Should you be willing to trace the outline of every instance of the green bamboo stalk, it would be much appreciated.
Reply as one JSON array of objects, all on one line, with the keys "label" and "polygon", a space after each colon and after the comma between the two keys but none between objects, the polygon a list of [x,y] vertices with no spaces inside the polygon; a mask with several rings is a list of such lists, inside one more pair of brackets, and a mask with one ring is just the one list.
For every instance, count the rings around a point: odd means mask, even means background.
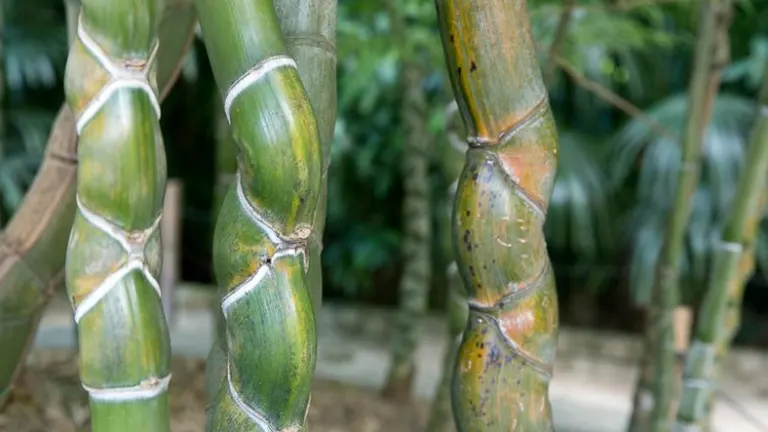
[{"label": "green bamboo stalk", "polygon": [[[442,253],[448,263],[446,274],[448,284],[446,292],[447,346],[444,356],[442,374],[433,403],[427,427],[427,432],[451,432],[455,430],[451,404],[451,385],[454,367],[461,340],[461,335],[468,318],[468,307],[466,295],[454,256],[451,223],[445,223],[441,228],[443,249]],[[445,178],[452,181],[448,194],[447,206],[444,210],[447,222],[451,221],[455,194],[464,161],[464,155],[468,148],[463,138],[465,135],[458,112],[458,106],[454,100],[446,110],[446,116],[448,128],[447,139],[442,142],[443,147],[440,152],[441,165]]]},{"label": "green bamboo stalk", "polygon": [[[325,224],[327,188],[327,174],[330,161],[330,150],[333,139],[337,105],[336,86],[336,53],[335,42],[336,12],[337,0],[278,0],[275,4],[276,12],[289,54],[296,60],[298,70],[316,116],[323,156],[322,186],[313,224],[315,228],[308,241],[310,264],[308,275],[308,281],[313,302],[313,310],[317,311],[321,305],[322,295],[322,277],[320,259],[322,248],[322,234]],[[222,344],[223,336],[219,333],[209,356],[206,368],[207,396],[209,409],[213,407],[216,393],[226,377],[226,357]],[[229,126],[222,111],[223,123],[220,130],[226,129],[229,135]],[[218,322],[222,321],[224,317],[219,317]],[[223,323],[218,327],[223,330]]]},{"label": "green bamboo stalk", "polygon": [[66,281],[78,328],[81,363],[80,372],[82,382],[90,397],[92,431],[169,431],[168,383],[170,379],[170,339],[157,281],[162,259],[159,228],[165,190],[166,163],[159,123],[160,111],[155,68],[162,3],[154,0],[139,0],[114,4],[96,0],[83,0],[75,40],[70,50],[65,79],[67,102],[76,118],[76,129],[79,136],[76,214],[67,250]]},{"label": "green bamboo stalk", "polygon": [[554,275],[548,258],[542,229],[555,177],[557,145],[557,132],[538,65],[525,0],[437,0],[437,7],[441,33],[453,89],[466,126],[470,148],[458,185],[454,210],[454,239],[457,263],[469,297],[469,317],[456,362],[452,393],[458,431],[549,431],[553,429],[548,391],[556,349],[558,317]]},{"label": "green bamboo stalk", "polygon": [[[296,60],[299,75],[303,83],[316,116],[322,150],[323,164],[321,194],[319,198],[313,222],[314,230],[308,239],[309,261],[309,269],[307,276],[314,311],[318,312],[322,299],[322,278],[320,256],[322,249],[322,234],[325,224],[327,188],[327,174],[330,161],[330,150],[333,138],[336,115],[337,98],[336,93],[336,53],[335,42],[336,12],[337,0],[276,0],[275,9],[288,52]],[[226,355],[223,343],[225,336],[223,332],[219,332],[210,352],[206,366],[206,387],[207,401],[206,408],[209,413],[215,405],[217,392],[226,381]],[[224,326],[221,311],[218,307],[217,329],[224,330]],[[225,122],[222,126],[230,129],[222,112]]]},{"label": "green bamboo stalk", "polygon": [[427,104],[422,88],[423,74],[408,48],[406,36],[407,28],[400,8],[394,0],[387,2],[394,41],[404,51],[402,69],[401,86],[403,93],[402,109],[404,126],[404,146],[401,159],[403,177],[404,197],[402,210],[404,239],[402,253],[403,269],[399,284],[399,308],[391,345],[391,363],[383,390],[384,396],[397,400],[409,400],[415,371],[414,354],[418,341],[418,321],[425,313],[427,308],[429,285],[431,277],[431,238],[432,230],[428,156],[430,137],[425,127]]},{"label": "green bamboo stalk", "polygon": [[750,249],[754,244],[758,225],[763,216],[764,204],[761,199],[768,176],[768,75],[766,73],[758,100],[758,116],[752,131],[745,169],[740,177],[730,214],[714,253],[714,265],[706,294],[699,313],[699,319],[692,346],[685,362],[683,392],[678,412],[676,429],[683,431],[709,431],[709,421],[714,404],[718,379],[723,359],[727,356],[731,341],[738,326],[738,314],[734,320],[733,312],[738,312],[748,274],[744,274],[744,269],[751,269],[752,258]]},{"label": "green bamboo stalk", "polygon": [[682,144],[681,170],[677,182],[675,200],[669,216],[665,239],[657,264],[651,311],[647,326],[649,349],[649,363],[643,367],[653,369],[641,371],[641,377],[650,378],[651,382],[640,381],[636,398],[638,402],[649,401],[635,406],[635,410],[651,409],[648,417],[641,412],[632,415],[636,423],[629,425],[632,431],[667,431],[672,428],[675,416],[680,383],[676,368],[676,354],[674,346],[673,312],[679,301],[679,276],[686,226],[691,212],[692,196],[699,182],[701,154],[706,130],[720,82],[721,70],[728,60],[729,53],[728,29],[730,22],[731,0],[702,0],[700,10],[698,37],[694,60],[694,66],[689,91],[688,114]]},{"label": "green bamboo stalk", "polygon": [[209,410],[208,429],[225,431],[252,430],[300,430],[305,423],[316,356],[315,322],[306,273],[308,269],[307,243],[313,229],[312,225],[321,188],[322,157],[318,131],[312,109],[293,60],[287,53],[273,4],[270,0],[197,0],[202,32],[233,135],[240,149],[236,182],[225,199],[217,224],[214,245],[214,267],[222,298],[225,340],[226,384],[220,386]]},{"label": "green bamboo stalk", "polygon": [[335,43],[336,39],[337,0],[274,0],[275,9],[289,55],[294,58],[298,66],[298,72],[308,96],[316,118],[322,154],[321,188],[313,221],[313,230],[308,241],[309,261],[308,282],[314,310],[318,311],[322,302],[322,280],[321,255],[323,247],[322,239],[326,220],[327,196],[327,177],[331,159],[330,154],[337,114],[336,51]]},{"label": "green bamboo stalk", "polygon": [[213,214],[218,215],[225,198],[234,180],[237,167],[237,148],[232,137],[229,125],[221,103],[217,99],[215,114],[215,142],[216,150],[215,154],[216,162],[215,185],[214,189],[213,210]]},{"label": "green bamboo stalk", "polygon": [[[74,220],[77,161],[77,138],[73,118],[68,108],[63,107],[54,123],[42,165],[31,187],[16,214],[0,237],[0,344],[3,348],[3,354],[0,358],[0,407],[6,401],[31,343],[44,307],[53,291],[64,284],[63,269],[68,237]],[[168,1],[161,25],[161,47],[158,55],[159,59],[157,80],[164,99],[178,76],[183,58],[192,40],[196,17],[191,0]]]}]

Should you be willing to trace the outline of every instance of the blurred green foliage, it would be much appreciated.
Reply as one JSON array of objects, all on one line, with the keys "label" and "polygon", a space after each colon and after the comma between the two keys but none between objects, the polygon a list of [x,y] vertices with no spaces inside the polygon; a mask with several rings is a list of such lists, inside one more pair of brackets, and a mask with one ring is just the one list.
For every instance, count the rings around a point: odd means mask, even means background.
[{"label": "blurred green foliage", "polygon": [[0,226],[4,223],[22,200],[27,187],[31,184],[44,152],[49,128],[61,100],[61,84],[67,51],[66,26],[58,4],[49,1],[29,2],[2,0],[0,4],[0,57],[2,69],[3,86],[0,101]]},{"label": "blurred green foliage", "polygon": [[[557,179],[545,228],[563,300],[605,295],[641,304],[646,300],[662,233],[662,222],[669,207],[679,159],[678,141],[686,108],[685,92],[690,71],[696,14],[696,1],[654,2],[578,0],[558,55],[588,80],[630,101],[655,122],[627,115],[558,69],[550,88],[550,100],[560,128],[561,144]],[[396,87],[404,59],[418,63],[426,73],[422,86],[430,106],[425,121],[435,143],[445,140],[445,106],[452,100],[432,1],[398,0],[393,3],[406,19],[407,32],[394,37],[388,12],[382,3],[340,0],[337,38],[339,110],[330,171],[328,218],[323,259],[326,292],[329,297],[395,304],[400,265],[402,178],[400,159],[403,138],[400,88]],[[4,6],[3,55],[5,90],[0,117],[7,131],[0,147],[0,193],[6,214],[16,206],[40,158],[43,140],[55,110],[62,99],[61,77],[66,53],[63,5],[54,0],[2,1]],[[707,137],[702,182],[694,197],[694,214],[687,233],[684,279],[686,301],[697,303],[709,261],[712,240],[717,234],[743,162],[745,143],[754,112],[753,100],[768,54],[768,0],[739,1],[732,26],[732,63],[727,69]],[[164,104],[163,124],[171,176],[185,180],[183,262],[185,279],[210,281],[210,238],[215,217],[211,209],[214,184],[216,97],[204,47],[198,42],[185,67],[185,75]],[[532,29],[544,67],[561,18],[562,0],[529,0]],[[443,207],[448,183],[439,168],[439,145],[431,145],[433,189],[436,209]],[[441,256],[443,236],[435,235],[434,301],[440,302],[445,284],[442,275],[446,257]],[[757,252],[763,273],[768,271],[768,231],[762,233]],[[755,285],[766,285],[758,274]],[[443,216],[436,211],[439,230]]]}]

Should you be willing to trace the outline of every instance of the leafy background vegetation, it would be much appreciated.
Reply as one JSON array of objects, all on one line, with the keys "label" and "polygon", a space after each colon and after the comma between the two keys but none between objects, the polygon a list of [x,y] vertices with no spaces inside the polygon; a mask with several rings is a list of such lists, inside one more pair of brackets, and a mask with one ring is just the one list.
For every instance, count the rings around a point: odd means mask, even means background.
[{"label": "leafy background vegetation", "polygon": [[[686,109],[685,87],[690,73],[696,14],[696,1],[577,1],[570,24],[558,46],[555,66],[547,56],[556,37],[562,1],[534,0],[529,1],[532,28],[545,71],[551,68],[550,99],[560,128],[561,148],[556,184],[545,229],[558,280],[563,319],[574,324],[640,329],[639,307],[648,301],[654,264],[663,237],[662,220],[671,203],[678,166],[679,142]],[[338,47],[339,112],[330,173],[328,216],[323,263],[327,298],[394,305],[401,262],[403,114],[399,76],[405,59],[425,70],[422,86],[430,106],[423,120],[430,134],[431,182],[435,209],[443,207],[448,183],[439,168],[439,143],[445,140],[445,107],[451,100],[432,1],[403,0],[392,3],[406,19],[405,44],[393,44],[390,12],[377,2],[339,0]],[[63,99],[62,78],[66,57],[64,5],[59,0],[2,1],[2,38],[3,94],[0,115],[0,222],[5,223],[19,204],[40,163],[51,121]],[[687,232],[684,271],[684,301],[695,306],[701,299],[713,242],[729,206],[745,153],[746,138],[753,120],[755,94],[768,58],[768,30],[758,24],[768,22],[768,0],[739,1],[732,27],[731,58],[706,139],[702,181],[694,196],[694,211]],[[211,282],[210,243],[215,213],[213,209],[216,144],[217,101],[204,47],[197,40],[180,81],[165,103],[162,121],[171,177],[181,178],[185,184],[182,258],[184,280]],[[746,292],[741,342],[768,344],[768,291],[765,276],[768,272],[768,223],[764,223],[757,249],[759,267]],[[432,307],[443,305],[446,257],[440,255],[442,235],[434,235]],[[614,98],[621,98],[642,112],[630,114]],[[437,230],[446,220],[439,214],[434,217]]]}]

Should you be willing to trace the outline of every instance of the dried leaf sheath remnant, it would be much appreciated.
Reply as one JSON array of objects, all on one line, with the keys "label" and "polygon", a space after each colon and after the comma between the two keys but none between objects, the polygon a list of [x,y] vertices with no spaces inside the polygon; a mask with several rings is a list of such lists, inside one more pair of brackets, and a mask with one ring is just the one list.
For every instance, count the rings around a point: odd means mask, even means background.
[{"label": "dried leaf sheath remnant", "polygon": [[219,341],[212,349],[207,372],[209,399],[207,431],[293,431],[303,428],[310,399],[310,387],[316,359],[316,338],[313,308],[308,285],[308,240],[312,235],[316,208],[321,192],[322,157],[316,122],[294,60],[288,55],[271,0],[197,0],[201,27],[216,81],[240,156],[236,178],[222,204],[214,239],[214,268],[222,299],[222,311]]},{"label": "dried leaf sheath remnant", "polygon": [[442,39],[455,96],[466,125],[470,148],[457,188],[453,225],[457,264],[469,296],[470,314],[457,359],[453,384],[454,413],[459,431],[542,431],[553,430],[548,392],[555,352],[558,319],[556,292],[542,229],[555,175],[557,147],[557,134],[533,47],[525,1],[481,0],[437,0]]},{"label": "dried leaf sheath remnant", "polygon": [[[66,281],[78,328],[81,356],[81,379],[90,396],[93,431],[165,431],[169,430],[167,385],[170,375],[170,342],[157,282],[161,258],[158,225],[162,208],[166,176],[165,156],[159,128],[159,107],[155,61],[158,49],[158,27],[162,12],[153,0],[114,4],[85,0],[67,65],[65,86],[68,104],[76,118],[76,127],[80,140],[78,151],[77,211],[67,251]],[[124,38],[129,31],[134,37]]]}]

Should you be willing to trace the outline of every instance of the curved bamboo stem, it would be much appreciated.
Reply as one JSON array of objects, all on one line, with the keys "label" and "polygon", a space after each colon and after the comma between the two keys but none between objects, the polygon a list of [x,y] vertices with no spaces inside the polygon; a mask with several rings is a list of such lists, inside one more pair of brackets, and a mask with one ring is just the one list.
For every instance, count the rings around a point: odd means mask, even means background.
[{"label": "curved bamboo stem", "polygon": [[[5,347],[0,361],[0,407],[8,395],[35,333],[41,314],[52,292],[64,283],[64,260],[68,236],[74,219],[77,160],[77,136],[75,132],[74,119],[68,109],[63,107],[53,125],[44,159],[36,178],[16,214],[0,237],[0,346]],[[176,0],[167,4],[161,25],[159,58],[157,81],[161,90],[161,99],[165,97],[178,77],[184,57],[192,41],[196,17],[192,0]]]},{"label": "curved bamboo stem", "polygon": [[552,431],[551,411],[548,393],[556,347],[558,316],[554,277],[548,258],[542,229],[555,176],[557,133],[534,50],[525,0],[437,0],[438,17],[449,71],[458,104],[466,125],[470,148],[458,185],[454,210],[454,240],[458,267],[468,293],[470,312],[457,360],[453,384],[453,407],[459,431]]},{"label": "curved bamboo stem", "polygon": [[[309,253],[309,269],[307,273],[307,279],[315,313],[319,310],[322,298],[322,279],[320,255],[322,250],[322,235],[325,225],[327,186],[327,174],[330,161],[330,150],[333,138],[336,115],[337,98],[336,91],[336,51],[335,44],[336,12],[337,0],[276,0],[275,5],[276,13],[285,41],[288,52],[296,61],[299,75],[306,90],[317,121],[323,158],[321,180],[321,193],[315,213],[313,225],[314,229],[307,241],[307,246]],[[215,406],[215,399],[219,389],[226,381],[226,359],[223,333],[219,333],[211,349],[206,366],[207,412]],[[224,122],[220,131],[230,134],[230,128],[222,111]],[[217,329],[224,330],[223,317],[219,313]],[[226,163],[229,156],[222,154]],[[223,197],[217,205],[218,209],[223,201]]]},{"label": "curved bamboo stem", "polygon": [[744,286],[753,267],[752,251],[758,226],[764,212],[764,190],[768,174],[768,74],[766,74],[758,101],[758,114],[752,133],[744,171],[740,177],[730,215],[714,254],[714,264],[707,292],[700,310],[700,317],[692,346],[685,362],[683,392],[677,416],[677,429],[683,431],[707,431],[714,403],[718,377],[723,359],[727,356],[731,341],[738,326],[738,311],[742,298]]},{"label": "curved bamboo stem", "polygon": [[220,386],[209,408],[208,429],[226,431],[252,430],[267,431],[300,430],[305,422],[316,355],[315,321],[306,273],[308,269],[307,243],[314,229],[313,224],[321,187],[322,157],[317,127],[310,103],[292,58],[288,56],[271,0],[197,0],[201,28],[232,132],[240,150],[235,184],[224,201],[217,225],[214,244],[214,267],[222,295],[223,329],[226,348],[223,353],[225,367],[226,382]]},{"label": "curved bamboo stem", "polygon": [[[44,307],[53,290],[63,284],[63,269],[66,244],[74,214],[74,188],[76,176],[76,147],[77,143],[73,119],[68,109],[63,108],[55,121],[41,168],[24,201],[0,238],[0,346],[4,347],[0,361],[0,393],[10,394],[11,387],[31,343]],[[0,395],[0,404],[5,400]]]}]

